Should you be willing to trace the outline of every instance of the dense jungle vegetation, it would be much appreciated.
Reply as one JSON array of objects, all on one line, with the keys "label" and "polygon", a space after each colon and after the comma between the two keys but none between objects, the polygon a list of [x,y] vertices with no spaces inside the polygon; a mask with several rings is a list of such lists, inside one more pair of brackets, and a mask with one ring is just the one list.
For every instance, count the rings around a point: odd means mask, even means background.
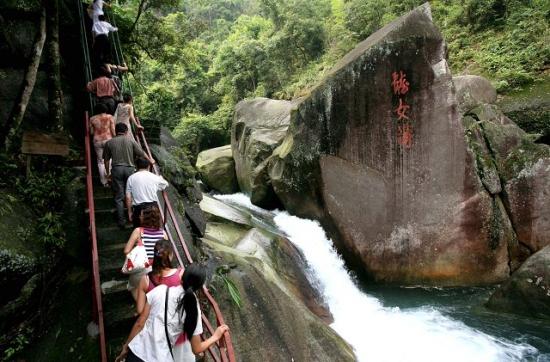
[{"label": "dense jungle vegetation", "polygon": [[[336,61],[374,31],[423,2],[423,0],[227,0],[120,0],[114,7],[132,76],[139,114],[145,119],[153,118],[172,129],[177,137],[184,141],[192,158],[201,150],[227,143],[233,108],[236,102],[247,97],[263,96],[282,99],[289,99],[298,96],[321,79]],[[431,4],[434,19],[446,37],[449,47],[449,59],[454,74],[476,74],[488,77],[501,93],[524,87],[548,75],[550,54],[549,39],[550,2],[546,0],[432,0]]]}]

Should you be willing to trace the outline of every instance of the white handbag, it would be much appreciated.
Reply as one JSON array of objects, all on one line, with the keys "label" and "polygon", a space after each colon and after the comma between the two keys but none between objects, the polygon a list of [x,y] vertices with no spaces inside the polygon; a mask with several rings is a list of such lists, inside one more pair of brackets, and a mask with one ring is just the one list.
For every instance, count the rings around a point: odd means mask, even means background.
[{"label": "white handbag", "polygon": [[126,255],[126,259],[121,270],[122,273],[127,274],[132,274],[142,272],[150,266],[149,261],[145,247],[142,242],[140,237],[137,245]]}]

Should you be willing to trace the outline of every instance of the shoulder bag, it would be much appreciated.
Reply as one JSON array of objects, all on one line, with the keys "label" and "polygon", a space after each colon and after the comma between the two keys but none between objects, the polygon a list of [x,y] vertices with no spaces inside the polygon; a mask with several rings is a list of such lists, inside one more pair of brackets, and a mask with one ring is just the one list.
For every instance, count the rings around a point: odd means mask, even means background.
[{"label": "shoulder bag", "polygon": [[169,295],[169,291],[170,287],[168,286],[167,285],[166,291],[165,304],[164,317],[164,321],[165,333],[168,345],[172,359],[174,359],[174,357],[172,347],[169,336],[167,322],[167,314]]},{"label": "shoulder bag", "polygon": [[145,270],[150,266],[149,261],[145,247],[140,237],[137,242],[137,245],[126,255],[126,259],[121,269],[122,273],[127,274],[132,274],[141,272]]}]

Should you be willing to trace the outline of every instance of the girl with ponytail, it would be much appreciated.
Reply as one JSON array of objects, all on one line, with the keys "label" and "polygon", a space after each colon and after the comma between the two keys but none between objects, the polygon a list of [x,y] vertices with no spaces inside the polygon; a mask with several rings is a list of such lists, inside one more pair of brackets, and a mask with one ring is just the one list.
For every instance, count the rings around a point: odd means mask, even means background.
[{"label": "girl with ponytail", "polygon": [[173,261],[174,253],[172,245],[168,240],[158,240],[154,247],[154,255],[152,265],[152,271],[142,276],[137,287],[137,297],[136,301],[137,313],[140,314],[143,310],[146,299],[146,294],[159,285],[166,285],[170,287],[174,287],[180,285],[183,274],[183,268],[173,268]]},{"label": "girl with ponytail", "polygon": [[197,264],[190,264],[185,270],[180,285],[176,287],[160,286],[147,293],[145,305],[116,361],[137,362],[164,362],[169,361],[182,362],[195,361],[195,355],[203,352],[219,340],[228,329],[227,325],[219,326],[211,337],[201,342],[202,327],[201,313],[195,292],[202,288],[206,278],[206,270]]}]

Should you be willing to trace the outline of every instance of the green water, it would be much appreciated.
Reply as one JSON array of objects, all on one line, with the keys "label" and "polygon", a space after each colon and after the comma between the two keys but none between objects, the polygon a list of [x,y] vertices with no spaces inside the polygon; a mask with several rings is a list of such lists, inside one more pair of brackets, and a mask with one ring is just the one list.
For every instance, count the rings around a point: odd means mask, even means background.
[{"label": "green water", "polygon": [[410,287],[394,287],[378,285],[362,285],[364,292],[379,299],[387,307],[398,307],[403,310],[423,308],[432,308],[471,327],[484,332],[495,337],[502,338],[515,343],[523,343],[531,345],[539,350],[538,354],[529,359],[529,361],[546,362],[550,361],[550,320],[536,319],[509,314],[492,312],[483,306],[495,288],[440,288]]}]

